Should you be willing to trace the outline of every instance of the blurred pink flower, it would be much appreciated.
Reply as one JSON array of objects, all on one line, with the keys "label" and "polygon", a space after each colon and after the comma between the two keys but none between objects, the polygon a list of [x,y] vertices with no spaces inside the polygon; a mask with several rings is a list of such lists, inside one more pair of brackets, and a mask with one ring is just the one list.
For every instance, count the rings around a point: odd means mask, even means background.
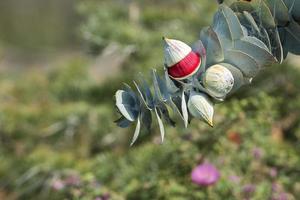
[{"label": "blurred pink flower", "polygon": [[102,200],[109,200],[110,198],[110,194],[107,193],[107,194],[102,195]]},{"label": "blurred pink flower", "polygon": [[275,181],[272,185],[272,192],[276,192],[280,190],[280,185],[277,183]]},{"label": "blurred pink flower", "polygon": [[62,190],[65,186],[64,182],[60,179],[56,179],[52,181],[51,186],[53,189],[57,191]]},{"label": "blurred pink flower", "polygon": [[276,168],[272,168],[269,170],[269,174],[271,178],[275,178],[276,177],[278,173]]},{"label": "blurred pink flower", "polygon": [[284,190],[283,186],[278,183],[274,182],[272,185],[272,196],[271,200],[288,200],[288,198],[289,200],[288,195]]},{"label": "blurred pink flower", "polygon": [[288,200],[288,195],[285,193],[281,193],[277,195],[272,197],[271,200]]},{"label": "blurred pink flower", "polygon": [[199,165],[195,168],[193,170],[191,174],[191,178],[194,183],[199,185],[202,186],[209,186],[214,184],[218,181],[220,177],[220,173],[219,172],[214,165],[213,165],[209,163],[206,163]]},{"label": "blurred pink flower", "polygon": [[263,154],[263,150],[260,148],[256,147],[252,149],[252,154],[254,158],[258,160],[262,158]]},{"label": "blurred pink flower", "polygon": [[251,184],[246,184],[248,185],[245,185],[242,187],[242,191],[246,197],[250,197],[255,191],[256,188],[255,185]]},{"label": "blurred pink flower", "polygon": [[64,181],[65,184],[67,185],[71,185],[76,186],[80,185],[80,177],[77,175],[71,175],[67,177]]},{"label": "blurred pink flower", "polygon": [[235,175],[231,175],[230,177],[229,175],[229,179],[232,183],[239,184],[241,179],[240,177]]}]

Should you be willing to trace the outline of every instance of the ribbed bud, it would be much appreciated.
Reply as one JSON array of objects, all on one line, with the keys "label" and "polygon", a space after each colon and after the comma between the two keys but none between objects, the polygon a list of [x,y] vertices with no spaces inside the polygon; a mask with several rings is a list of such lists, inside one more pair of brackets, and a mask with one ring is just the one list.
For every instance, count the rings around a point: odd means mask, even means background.
[{"label": "ribbed bud", "polygon": [[231,72],[225,67],[219,64],[217,64],[212,66],[207,69],[203,76],[203,84],[206,89],[207,89],[208,93],[214,97],[218,98],[222,98],[226,96],[232,89],[234,85],[234,78]]},{"label": "ribbed bud", "polygon": [[191,115],[196,118],[201,119],[206,122],[211,126],[213,127],[213,119],[214,111],[213,104],[207,95],[202,93],[195,92],[191,92],[190,97],[188,103],[188,109]]}]

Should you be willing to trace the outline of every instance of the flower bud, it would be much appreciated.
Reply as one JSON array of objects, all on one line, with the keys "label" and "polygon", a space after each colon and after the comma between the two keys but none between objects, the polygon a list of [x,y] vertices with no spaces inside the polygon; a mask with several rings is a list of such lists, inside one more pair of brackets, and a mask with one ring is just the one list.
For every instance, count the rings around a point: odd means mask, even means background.
[{"label": "flower bud", "polygon": [[201,64],[201,59],[199,54],[193,51],[192,51],[191,47],[184,43],[178,40],[176,40],[164,38],[165,44],[164,48],[165,60],[165,64],[167,68],[169,76],[174,79],[178,80],[182,80],[187,78],[191,76],[196,73],[199,68]]},{"label": "flower bud", "polygon": [[214,97],[218,98],[222,98],[226,96],[232,89],[234,85],[234,78],[231,72],[225,67],[219,64],[217,64],[212,66],[207,69],[203,76],[203,84],[206,89],[207,89],[208,93]]},{"label": "flower bud", "polygon": [[210,100],[206,94],[194,92],[191,92],[190,97],[188,103],[188,109],[191,115],[196,118],[201,119],[208,123],[212,128],[213,126],[213,117],[214,111],[213,104]]}]

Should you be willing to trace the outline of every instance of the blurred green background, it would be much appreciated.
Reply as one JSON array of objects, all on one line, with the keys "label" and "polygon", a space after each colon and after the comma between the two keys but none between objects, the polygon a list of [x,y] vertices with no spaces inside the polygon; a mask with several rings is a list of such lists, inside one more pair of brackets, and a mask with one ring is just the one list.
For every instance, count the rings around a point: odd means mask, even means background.
[{"label": "blurred green background", "polygon": [[[213,14],[217,8],[216,2],[208,0],[97,0],[76,1],[72,0],[1,0],[0,5],[0,199],[81,199],[85,200],[132,199],[142,200],[163,199],[169,200],[198,199],[253,199],[257,200],[272,199],[300,199],[300,62],[298,57],[290,55],[282,65],[275,65],[268,68],[255,79],[253,84],[244,88],[224,103],[216,106],[215,128],[211,128],[199,121],[193,121],[187,130],[179,121],[176,128],[167,128],[166,140],[163,145],[159,144],[159,132],[156,125],[152,127],[151,134],[143,133],[134,147],[129,147],[134,128],[120,130],[113,122],[117,117],[113,95],[126,82],[132,85],[131,81],[138,72],[148,73],[152,67],[162,71],[163,57],[161,37],[166,36],[190,43],[197,40],[201,27],[211,24]],[[208,161],[216,166],[221,174],[221,178],[214,186],[203,188],[192,183],[190,177],[191,170],[203,161]],[[255,189],[248,191],[249,185]]]}]

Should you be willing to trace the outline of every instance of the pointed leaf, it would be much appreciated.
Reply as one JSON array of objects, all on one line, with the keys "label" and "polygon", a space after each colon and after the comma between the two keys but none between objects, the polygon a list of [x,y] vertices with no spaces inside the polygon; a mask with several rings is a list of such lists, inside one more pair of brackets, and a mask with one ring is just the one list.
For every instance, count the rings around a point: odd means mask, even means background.
[{"label": "pointed leaf", "polygon": [[300,21],[300,1],[298,0],[284,0],[285,5],[288,7],[289,11],[289,12],[293,17],[296,21]]},{"label": "pointed leaf", "polygon": [[216,63],[222,62],[224,59],[223,48],[217,34],[214,31],[211,27],[203,28],[200,34],[200,38],[203,42],[203,44],[205,47],[207,55],[206,60],[206,66],[208,66],[212,65]]},{"label": "pointed leaf", "polygon": [[135,101],[138,101],[137,95],[135,93],[129,85],[125,83],[123,83],[124,87],[125,87],[124,90],[129,93],[132,97],[133,99],[134,97]]},{"label": "pointed leaf", "polygon": [[187,105],[186,103],[184,91],[182,93],[181,101],[182,100],[181,105],[182,115],[184,120],[184,124],[186,128],[188,125],[188,114]]},{"label": "pointed leaf", "polygon": [[258,17],[259,21],[261,21],[262,25],[267,29],[274,28],[276,27],[276,24],[273,17],[271,12],[269,8],[263,0],[253,0],[251,3],[253,7],[254,7]]},{"label": "pointed leaf", "polygon": [[149,86],[147,82],[146,82],[144,77],[140,74],[138,78],[138,83],[134,81],[133,82],[144,104],[150,110],[152,110],[154,106],[154,102],[152,94]]},{"label": "pointed leaf", "polygon": [[295,0],[292,11],[291,12],[295,20],[297,20],[299,23],[300,19],[300,1],[299,0]]},{"label": "pointed leaf", "polygon": [[132,141],[130,145],[131,146],[135,143],[139,135],[141,126],[140,119],[138,116],[136,128],[134,134]]},{"label": "pointed leaf", "polygon": [[116,96],[116,105],[121,114],[127,119],[132,122],[136,120],[138,116],[138,106],[136,100],[127,92],[123,90],[118,90],[116,93],[115,98]]},{"label": "pointed leaf", "polygon": [[245,11],[244,10],[243,14],[245,17],[245,18],[248,22],[253,28],[255,31],[259,33],[260,31],[260,29],[255,21],[255,20],[249,12]]},{"label": "pointed leaf", "polygon": [[168,90],[166,83],[163,79],[162,80],[158,74],[157,74],[156,70],[153,70],[153,77],[154,83],[154,87],[158,89],[158,94],[161,100],[163,100],[165,102],[170,100],[171,98],[171,97]]},{"label": "pointed leaf", "polygon": [[271,45],[272,53],[277,59],[279,63],[282,63],[283,59],[283,49],[279,35],[278,29],[270,29],[267,31],[270,39],[272,39],[271,41]]},{"label": "pointed leaf", "polygon": [[285,28],[287,33],[286,37],[285,46],[290,52],[295,54],[298,55],[300,54],[300,25],[292,19],[291,20],[289,26],[288,26]]},{"label": "pointed leaf", "polygon": [[145,78],[141,73],[139,76],[139,82],[142,84],[144,92],[145,92],[146,101],[153,106],[153,98],[149,84],[147,83]]},{"label": "pointed leaf", "polygon": [[221,63],[221,65],[222,65],[228,69],[230,71],[234,78],[234,84],[232,89],[229,94],[233,94],[235,92],[242,86],[245,84],[246,84],[246,82],[242,73],[238,68],[231,65],[227,63]]},{"label": "pointed leaf", "polygon": [[179,89],[175,84],[173,81],[174,80],[171,80],[167,72],[167,70],[165,70],[165,80],[168,92],[171,94],[174,94],[179,91]]},{"label": "pointed leaf", "polygon": [[287,32],[285,29],[285,27],[279,27],[278,29],[279,35],[281,42],[283,50],[283,59],[285,59],[286,58],[289,51],[288,49],[290,48],[287,46],[287,38],[286,38],[288,33]]},{"label": "pointed leaf", "polygon": [[261,29],[261,36],[260,38],[268,48],[271,53],[272,51],[271,42],[269,36],[269,35],[266,29],[262,28]]},{"label": "pointed leaf", "polygon": [[239,1],[232,4],[231,5],[230,7],[236,12],[242,12],[246,11],[252,14],[253,13],[255,13],[255,20],[260,27],[260,24],[264,27],[268,29],[271,28],[275,28],[276,26],[274,19],[271,12],[269,8],[264,1],[265,0],[252,0],[250,1]]},{"label": "pointed leaf", "polygon": [[199,69],[197,73],[200,74],[204,72],[205,71],[207,56],[207,52],[203,43],[203,41],[199,40],[196,42],[195,43],[192,48],[194,52],[198,53],[200,55],[201,59],[201,64]]},{"label": "pointed leaf", "polygon": [[289,11],[287,7],[282,0],[266,0],[266,2],[271,12],[275,18],[278,25],[281,26],[285,26],[289,21]]},{"label": "pointed leaf", "polygon": [[235,66],[241,70],[245,77],[251,78],[255,76],[256,76],[260,69],[259,70],[259,66],[255,59],[245,53],[242,52],[237,50],[227,50],[225,56],[225,62],[226,62]]},{"label": "pointed leaf", "polygon": [[250,32],[249,31],[246,27],[242,25],[243,34],[246,36],[246,35],[250,35],[252,33]]},{"label": "pointed leaf", "polygon": [[164,126],[162,121],[160,115],[159,111],[155,108],[155,111],[159,126],[161,135],[161,141],[163,144],[165,133]]},{"label": "pointed leaf", "polygon": [[291,13],[296,1],[298,0],[283,0],[285,5],[286,5],[290,13]]},{"label": "pointed leaf", "polygon": [[259,66],[262,67],[276,62],[276,60],[271,53],[262,48],[261,47],[242,39],[235,42],[234,47],[235,50],[238,50],[247,54],[254,58]]},{"label": "pointed leaf", "polygon": [[122,116],[122,117],[115,121],[115,122],[117,125],[118,126],[122,128],[126,128],[130,126],[131,125],[131,121],[127,120],[126,118]]},{"label": "pointed leaf", "polygon": [[270,53],[270,51],[268,47],[267,47],[265,43],[264,43],[260,40],[255,37],[254,37],[249,36],[245,37],[241,40],[246,41],[260,47],[261,48]]},{"label": "pointed leaf", "polygon": [[237,0],[218,0],[219,3],[222,3],[227,5],[228,6],[229,6]]},{"label": "pointed leaf", "polygon": [[180,96],[173,96],[172,99],[173,106],[172,107],[173,111],[179,114],[179,115],[182,119],[183,120],[184,120],[182,111],[181,107],[181,103],[182,101]]},{"label": "pointed leaf", "polygon": [[[217,33],[220,38],[226,38],[231,40],[231,34],[228,21],[227,20],[224,15],[224,14],[220,8],[214,16],[213,23],[213,28],[216,33]],[[204,44],[205,47],[205,42],[206,41],[202,40]]]},{"label": "pointed leaf", "polygon": [[142,127],[144,127],[148,133],[151,129],[152,121],[152,115],[150,110],[145,108],[143,108],[140,115],[141,117],[141,121]]},{"label": "pointed leaf", "polygon": [[230,4],[230,8],[233,9],[234,12],[238,12],[243,13],[243,11],[248,11],[246,12],[252,13],[254,10],[253,6],[248,2],[244,1],[238,1],[236,2],[232,2],[234,3]]},{"label": "pointed leaf", "polygon": [[175,123],[170,117],[168,109],[165,104],[161,103],[157,106],[157,108],[166,122],[170,125],[174,127],[175,125]]},{"label": "pointed leaf", "polygon": [[221,9],[224,14],[225,18],[226,18],[229,25],[229,27],[231,35],[232,40],[237,40],[243,37],[243,30],[242,30],[240,22],[234,12],[227,6],[223,5],[219,7],[221,8]]}]

